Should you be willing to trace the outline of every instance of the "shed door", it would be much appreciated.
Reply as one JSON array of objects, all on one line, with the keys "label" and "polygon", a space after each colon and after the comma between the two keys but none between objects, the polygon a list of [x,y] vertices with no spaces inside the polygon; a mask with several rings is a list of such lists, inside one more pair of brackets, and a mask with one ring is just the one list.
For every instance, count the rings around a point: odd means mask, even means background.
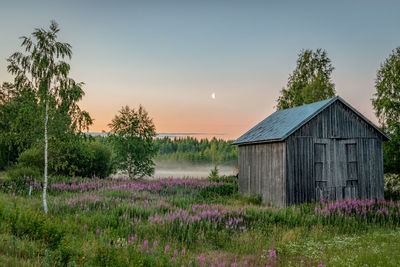
[{"label": "shed door", "polygon": [[352,139],[346,139],[344,140],[333,140],[335,145],[335,150],[334,150],[336,162],[335,163],[335,167],[333,170],[333,174],[335,187],[337,187],[335,199],[354,198],[359,197],[358,190],[358,170],[357,147],[357,142]]},{"label": "shed door", "polygon": [[332,139],[325,139],[323,140],[317,140],[314,144],[314,173],[316,200],[323,198],[337,199],[352,198],[358,198],[358,172],[357,149],[357,144],[355,140],[349,139],[342,140]]},{"label": "shed door", "polygon": [[325,198],[328,192],[328,188],[330,187],[329,182],[329,175],[330,153],[327,152],[330,150],[330,145],[328,141],[320,140],[314,143],[314,168],[313,173],[314,171],[315,188],[316,196],[316,200],[323,198]]}]

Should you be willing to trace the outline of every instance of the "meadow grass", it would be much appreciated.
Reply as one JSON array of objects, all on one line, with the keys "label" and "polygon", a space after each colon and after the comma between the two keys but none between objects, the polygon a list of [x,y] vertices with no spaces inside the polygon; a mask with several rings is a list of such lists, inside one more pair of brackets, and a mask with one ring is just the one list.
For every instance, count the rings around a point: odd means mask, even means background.
[{"label": "meadow grass", "polygon": [[[0,266],[154,266],[393,266],[398,266],[400,262],[400,202],[379,200],[347,200],[334,202],[326,200],[316,203],[283,208],[262,204],[256,196],[245,197],[238,194],[236,180],[231,178],[223,179],[165,179],[134,181],[123,179],[78,179],[54,178],[49,187],[49,215],[43,215],[40,182],[25,177],[17,181],[9,181],[2,184],[0,196]],[[34,189],[29,196],[29,185]]]}]

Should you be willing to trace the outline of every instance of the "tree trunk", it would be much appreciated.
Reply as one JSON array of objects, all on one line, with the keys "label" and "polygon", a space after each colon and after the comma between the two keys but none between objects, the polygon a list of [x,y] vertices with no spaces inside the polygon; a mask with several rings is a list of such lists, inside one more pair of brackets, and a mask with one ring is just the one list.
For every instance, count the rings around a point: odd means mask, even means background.
[{"label": "tree trunk", "polygon": [[47,128],[48,120],[48,116],[49,102],[48,104],[49,98],[49,94],[47,94],[46,108],[45,119],[45,130],[44,128],[45,142],[44,161],[45,162],[44,171],[44,176],[43,195],[43,205],[45,213],[47,214],[48,210],[47,201],[47,190],[48,176],[47,172],[48,166],[48,156],[47,158],[48,146]]}]

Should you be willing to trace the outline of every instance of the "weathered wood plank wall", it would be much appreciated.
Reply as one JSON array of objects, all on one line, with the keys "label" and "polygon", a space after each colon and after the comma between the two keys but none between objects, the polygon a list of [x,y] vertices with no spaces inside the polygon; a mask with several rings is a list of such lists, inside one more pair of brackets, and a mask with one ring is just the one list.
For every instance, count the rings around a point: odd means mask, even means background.
[{"label": "weathered wood plank wall", "polygon": [[[307,202],[317,199],[315,163],[315,144],[325,144],[325,154],[324,172],[326,176],[320,184],[325,184],[324,195],[333,198],[358,197],[362,198],[383,197],[383,170],[382,147],[382,137],[376,130],[360,118],[346,106],[339,102],[336,102],[330,106],[286,139],[286,204],[295,204]],[[355,146],[354,156],[352,150]]]},{"label": "weathered wood plank wall", "polygon": [[281,206],[285,205],[286,197],[285,173],[286,171],[286,146],[285,142],[276,142],[274,143],[268,143],[248,145],[243,145],[239,146],[239,157],[238,161],[239,165],[239,189],[242,194],[260,194],[264,202],[272,202]]}]

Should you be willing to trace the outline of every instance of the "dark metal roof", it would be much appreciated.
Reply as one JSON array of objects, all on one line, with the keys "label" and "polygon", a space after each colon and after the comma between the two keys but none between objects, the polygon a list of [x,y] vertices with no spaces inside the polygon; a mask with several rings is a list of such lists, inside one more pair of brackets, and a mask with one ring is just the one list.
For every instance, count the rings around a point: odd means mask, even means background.
[{"label": "dark metal roof", "polygon": [[231,144],[236,145],[250,143],[254,143],[276,141],[283,141],[290,135],[333,103],[338,100],[348,107],[360,117],[379,132],[387,139],[391,139],[371,122],[337,95],[336,97],[313,103],[284,110],[278,110],[259,123]]}]

